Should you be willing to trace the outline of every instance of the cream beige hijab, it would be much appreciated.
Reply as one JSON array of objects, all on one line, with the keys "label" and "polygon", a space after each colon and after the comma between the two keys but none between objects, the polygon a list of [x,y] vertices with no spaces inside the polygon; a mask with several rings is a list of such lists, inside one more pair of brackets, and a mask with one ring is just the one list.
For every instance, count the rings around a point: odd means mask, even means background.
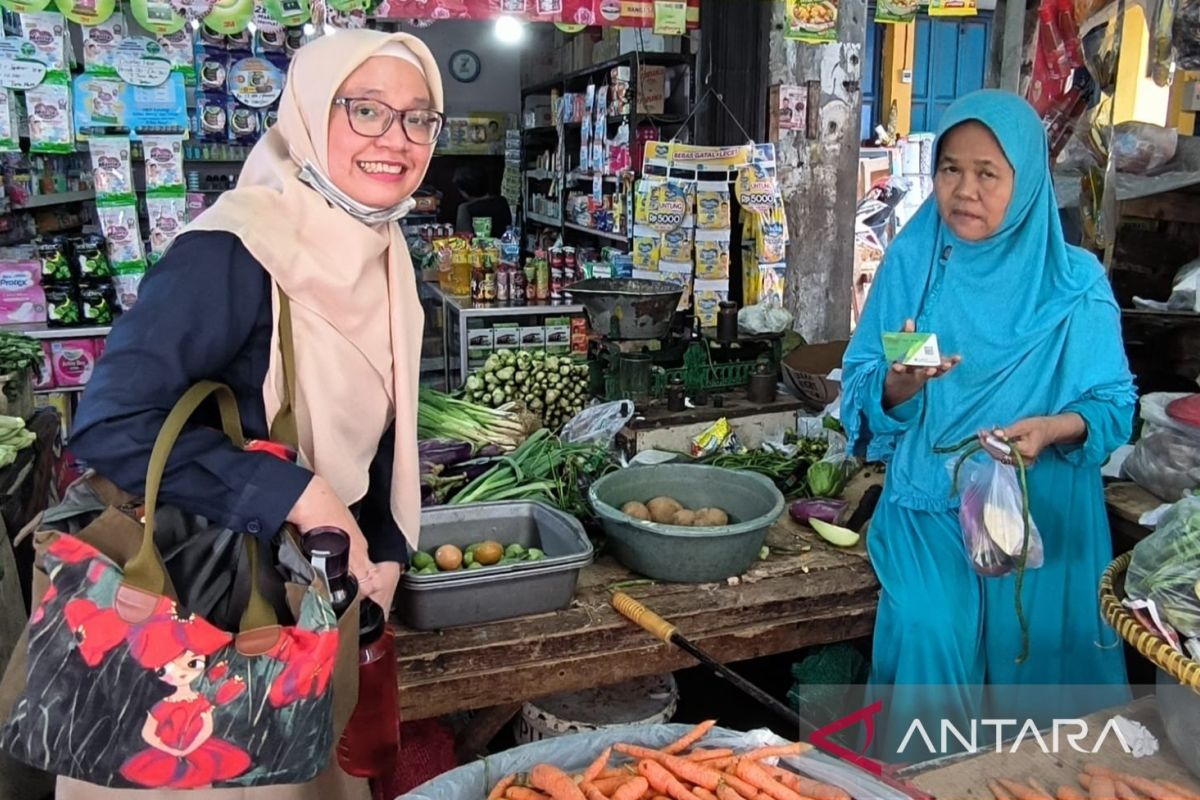
[{"label": "cream beige hijab", "polygon": [[[394,42],[406,45],[421,63],[436,109],[443,109],[442,83],[436,61],[421,41],[409,35],[359,30],[341,31],[306,45],[292,61],[276,124],[251,151],[235,190],[226,193],[187,230],[222,230],[234,233],[290,299],[296,357],[296,412],[302,456],[349,506],[364,497],[368,487],[368,471],[383,433],[395,417],[396,437],[390,510],[409,543],[416,547],[420,517],[419,466],[416,445],[416,414],[423,315],[409,253],[397,224],[367,225],[331,203],[297,176],[305,164],[326,176],[328,122],[336,90],[359,65]],[[281,406],[285,387],[277,331],[273,337],[264,397],[268,420],[274,419]],[[272,302],[278,320],[278,291]]]}]

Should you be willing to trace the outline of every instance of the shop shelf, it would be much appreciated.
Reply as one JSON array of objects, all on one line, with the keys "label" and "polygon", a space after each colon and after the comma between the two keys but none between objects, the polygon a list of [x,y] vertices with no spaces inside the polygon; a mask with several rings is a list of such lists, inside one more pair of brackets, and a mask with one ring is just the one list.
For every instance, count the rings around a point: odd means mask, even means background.
[{"label": "shop shelf", "polygon": [[10,332],[21,333],[32,338],[43,340],[81,338],[100,337],[107,336],[111,331],[111,326],[98,326],[59,328],[50,328],[43,326],[6,326],[0,327],[0,331],[6,330]]},{"label": "shop shelf", "polygon": [[552,227],[557,227],[561,225],[561,221],[548,217],[536,214],[528,211],[525,215],[527,220]]},{"label": "shop shelf", "polygon": [[44,207],[94,200],[96,193],[92,190],[71,192],[62,192],[40,195],[30,196],[24,204],[13,204],[13,210],[27,210]]},{"label": "shop shelf", "polygon": [[65,387],[57,388],[39,389],[34,391],[34,395],[48,395],[62,393],[67,394],[82,393],[86,387],[84,386],[77,386],[73,387]]},{"label": "shop shelf", "polygon": [[628,243],[629,239],[628,235],[606,231],[602,231],[575,223],[567,222],[565,227],[570,229],[600,237],[624,243]]}]

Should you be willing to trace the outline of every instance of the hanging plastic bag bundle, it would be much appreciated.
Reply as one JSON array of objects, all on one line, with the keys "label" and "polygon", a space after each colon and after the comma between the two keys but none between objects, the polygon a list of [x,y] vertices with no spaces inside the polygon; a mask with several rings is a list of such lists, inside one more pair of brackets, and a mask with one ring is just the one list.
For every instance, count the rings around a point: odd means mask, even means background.
[{"label": "hanging plastic bag bundle", "polygon": [[998,577],[1010,573],[1018,564],[1024,551],[1026,569],[1040,568],[1045,560],[1041,538],[1032,517],[1028,518],[1028,543],[1026,543],[1026,512],[1019,477],[1015,467],[1001,463],[987,454],[966,460],[959,469],[958,480],[960,491],[959,521],[967,556],[975,572],[986,577]]}]

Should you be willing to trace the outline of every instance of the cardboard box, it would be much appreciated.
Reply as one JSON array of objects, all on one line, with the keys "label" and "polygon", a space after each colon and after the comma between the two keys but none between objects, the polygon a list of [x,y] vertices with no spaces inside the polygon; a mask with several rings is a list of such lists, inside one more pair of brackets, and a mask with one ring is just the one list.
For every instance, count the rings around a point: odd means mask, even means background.
[{"label": "cardboard box", "polygon": [[583,70],[589,67],[593,64],[593,58],[595,42],[590,34],[586,32],[582,32],[574,37],[572,41],[573,53],[573,62],[572,71],[578,71]]},{"label": "cardboard box", "polygon": [[620,28],[618,36],[618,56],[633,52],[650,53],[681,53],[682,39],[678,36],[665,36],[652,33],[650,29],[642,28]]},{"label": "cardboard box", "polygon": [[827,377],[833,371],[841,368],[842,360],[848,341],[840,340],[826,343],[800,346],[787,355],[783,360],[782,371],[785,386],[798,398],[815,410],[822,410],[837,397],[840,391],[840,381],[831,380]]},{"label": "cardboard box", "polygon": [[568,316],[559,318],[549,318],[545,320],[545,346],[547,353],[559,355],[570,353],[572,344],[571,320]]},{"label": "cardboard box", "polygon": [[663,114],[665,109],[666,89],[666,68],[661,66],[642,66],[638,73],[637,109],[639,114]]},{"label": "cardboard box", "polygon": [[545,349],[546,341],[546,328],[543,326],[531,326],[520,328],[520,348],[524,350],[541,350]]},{"label": "cardboard box", "polygon": [[493,329],[493,346],[495,350],[508,349],[516,349],[520,348],[521,330],[519,323],[497,323]]},{"label": "cardboard box", "polygon": [[468,329],[468,361],[471,366],[484,362],[494,352],[494,332],[492,328]]}]

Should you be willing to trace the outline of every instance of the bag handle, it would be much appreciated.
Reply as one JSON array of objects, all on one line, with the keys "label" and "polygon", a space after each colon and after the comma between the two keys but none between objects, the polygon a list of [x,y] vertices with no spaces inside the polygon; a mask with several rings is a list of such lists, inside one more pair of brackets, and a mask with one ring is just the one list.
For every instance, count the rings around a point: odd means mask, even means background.
[{"label": "bag handle", "polygon": [[[154,543],[155,519],[159,491],[170,453],[187,423],[202,403],[211,396],[216,399],[224,433],[237,446],[242,447],[245,442],[235,395],[226,385],[210,381],[200,381],[188,389],[172,409],[160,430],[150,456],[145,483],[145,520],[142,540],[137,553],[125,566],[123,585],[157,595],[163,594],[167,585],[166,572]],[[247,548],[250,556],[251,576],[250,600],[242,617],[242,630],[276,624],[276,618],[270,606],[260,593],[257,580],[257,550],[253,537],[247,537]]]},{"label": "bag handle", "polygon": [[278,330],[284,377],[284,394],[280,408],[271,423],[269,433],[271,440],[299,449],[299,440],[295,409],[296,387],[296,374],[295,353],[290,306],[290,300],[282,288],[276,285],[279,308]]}]

